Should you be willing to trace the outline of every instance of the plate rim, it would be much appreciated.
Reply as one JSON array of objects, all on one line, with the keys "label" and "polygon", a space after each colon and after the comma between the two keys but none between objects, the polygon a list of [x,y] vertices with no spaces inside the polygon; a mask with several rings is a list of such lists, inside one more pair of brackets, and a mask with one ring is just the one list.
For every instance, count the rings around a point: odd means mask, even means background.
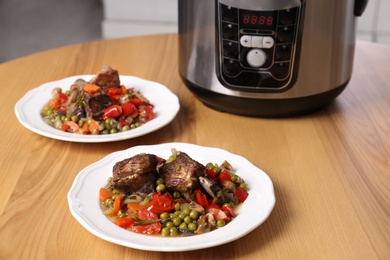
[{"label": "plate rim", "polygon": [[[81,135],[64,132],[46,124],[41,118],[39,114],[40,109],[45,105],[43,101],[38,110],[26,111],[22,108],[35,103],[34,98],[38,97],[44,99],[44,95],[50,97],[51,88],[60,87],[66,91],[75,80],[80,78],[89,80],[96,75],[90,74],[84,74],[80,75],[76,75],[44,83],[26,92],[16,103],[14,107],[15,114],[20,124],[29,130],[39,135],[58,140],[64,141],[86,143],[98,143],[119,141],[134,138],[151,133],[169,124],[176,116],[180,109],[180,105],[179,98],[169,89],[160,83],[135,76],[129,75],[120,75],[120,82],[128,87],[128,84],[138,84],[134,89],[143,92],[148,91],[146,86],[150,85],[157,89],[164,94],[164,97],[170,101],[164,104],[156,98],[150,98],[151,95],[146,94],[145,97],[148,98],[157,110],[164,110],[165,114],[159,114],[156,110],[156,117],[152,120],[138,128],[125,132],[108,135]],[[32,115],[36,118],[35,112],[37,112],[41,121],[32,123],[25,118]]]},{"label": "plate rim", "polygon": [[[68,193],[67,198],[70,211],[73,216],[83,227],[96,236],[104,240],[120,245],[131,248],[150,251],[170,252],[189,251],[212,247],[231,242],[240,238],[251,232],[259,226],[268,218],[272,211],[276,202],[273,183],[269,176],[262,170],[240,155],[234,154],[220,148],[202,146],[190,143],[174,142],[170,143],[166,143],[150,145],[142,145],[131,147],[127,149],[111,153],[99,160],[87,166],[78,173]],[[76,196],[83,186],[83,182],[89,175],[93,175],[92,170],[96,167],[101,167],[102,163],[111,164],[116,163],[108,161],[120,157],[127,158],[123,155],[131,156],[144,150],[152,150],[169,149],[169,147],[177,149],[190,154],[189,149],[193,149],[205,152],[217,152],[222,155],[230,157],[245,163],[245,165],[258,173],[262,179],[268,197],[261,212],[261,218],[255,219],[256,223],[248,223],[244,226],[236,222],[234,229],[239,228],[239,232],[244,232],[228,237],[230,229],[229,227],[233,222],[223,228],[204,234],[190,237],[170,238],[155,237],[148,235],[137,234],[123,229],[127,237],[131,237],[133,241],[125,241],[119,238],[115,235],[110,234],[101,230],[97,230],[96,224],[78,211],[83,207],[84,201],[80,201]],[[135,243],[134,239],[146,238],[151,241],[162,244],[160,246]],[[121,228],[112,223],[102,214],[101,215],[112,225],[111,227],[117,231]],[[197,243],[199,239],[213,241],[211,244]],[[250,213],[239,213],[235,220],[241,216],[242,219]],[[215,239],[216,234],[222,236],[222,239]],[[253,191],[252,195],[256,198],[259,194]],[[96,199],[96,203],[100,210],[98,199]],[[260,212],[255,210],[256,216]],[[176,243],[166,243],[174,241]],[[180,246],[177,242],[182,242]],[[251,194],[251,188],[248,192]],[[110,171],[109,175],[113,174]]]}]

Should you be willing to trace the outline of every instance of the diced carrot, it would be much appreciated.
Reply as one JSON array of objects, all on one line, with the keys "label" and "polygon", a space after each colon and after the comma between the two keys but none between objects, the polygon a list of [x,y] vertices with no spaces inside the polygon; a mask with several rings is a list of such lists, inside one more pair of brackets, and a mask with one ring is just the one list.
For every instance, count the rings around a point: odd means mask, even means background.
[{"label": "diced carrot", "polygon": [[54,109],[59,105],[59,101],[58,98],[54,98],[50,100],[49,99],[48,106]]},{"label": "diced carrot", "polygon": [[99,125],[96,120],[91,120],[91,121],[88,127],[90,133],[93,134],[99,134]]},{"label": "diced carrot", "polygon": [[117,215],[121,207],[122,201],[122,195],[120,194],[118,194],[115,198],[114,202],[113,215]]},{"label": "diced carrot", "polygon": [[124,95],[128,94],[128,91],[124,85],[121,85],[121,94]]},{"label": "diced carrot", "polygon": [[100,196],[98,197],[100,197],[100,201],[103,202],[108,198],[111,198],[113,194],[111,191],[105,188],[100,188],[100,193],[99,191]]},{"label": "diced carrot", "polygon": [[92,94],[93,94],[100,90],[100,87],[94,84],[89,83],[85,83],[84,86],[84,90],[89,93]]},{"label": "diced carrot", "polygon": [[137,213],[137,211],[143,208],[144,208],[146,207],[142,205],[137,203],[128,203],[127,205],[128,209],[135,213]]},{"label": "diced carrot", "polygon": [[84,123],[82,126],[81,128],[80,126],[80,130],[79,130],[81,134],[88,134],[90,132],[89,129],[88,123]]}]

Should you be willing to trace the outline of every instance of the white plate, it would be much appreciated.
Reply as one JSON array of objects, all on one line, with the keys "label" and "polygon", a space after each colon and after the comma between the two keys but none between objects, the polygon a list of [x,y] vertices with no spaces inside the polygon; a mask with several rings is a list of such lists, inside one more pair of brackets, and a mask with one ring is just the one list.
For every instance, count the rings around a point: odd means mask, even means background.
[{"label": "white plate", "polygon": [[54,128],[43,121],[40,115],[40,111],[52,96],[51,92],[53,88],[59,87],[67,91],[75,81],[80,78],[89,81],[95,75],[78,75],[51,82],[46,83],[26,93],[23,98],[18,101],[15,106],[15,113],[20,123],[28,129],[38,134],[55,139],[66,141],[91,143],[100,142],[107,142],[116,141],[133,138],[147,134],[163,127],[172,121],[178,112],[180,107],[178,98],[166,87],[158,83],[131,76],[120,76],[120,82],[128,88],[133,88],[137,91],[140,91],[154,106],[154,111],[156,116],[154,119],[139,127],[125,132],[108,135],[84,135],[68,133]]},{"label": "white plate", "polygon": [[[222,149],[205,147],[183,143],[168,143],[159,145],[143,146],[136,146],[129,149],[110,154],[96,163],[89,165],[78,174],[68,194],[68,201],[71,213],[81,225],[94,235],[105,240],[124,246],[143,250],[158,251],[186,251],[212,247],[233,241],[249,233],[265,221],[273,209],[275,202],[274,190],[272,182],[267,174],[252,164],[246,159],[240,156],[232,154]],[[203,164],[210,162],[221,164],[225,159],[232,165],[238,175],[242,177],[247,182],[249,196],[239,209],[236,218],[222,228],[203,234],[186,237],[168,238],[164,237],[138,234],[121,228],[113,223],[104,216],[101,210],[98,197],[99,189],[105,186],[108,177],[112,176],[112,169],[115,163],[122,160],[140,153],[151,153],[166,159],[170,156],[172,147],[186,153],[192,158]]]}]

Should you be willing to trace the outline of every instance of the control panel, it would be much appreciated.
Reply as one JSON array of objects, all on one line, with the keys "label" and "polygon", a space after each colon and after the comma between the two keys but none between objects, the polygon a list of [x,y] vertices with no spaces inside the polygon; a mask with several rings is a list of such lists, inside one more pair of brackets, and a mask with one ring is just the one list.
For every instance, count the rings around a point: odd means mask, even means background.
[{"label": "control panel", "polygon": [[299,44],[301,36],[299,32],[300,24],[302,13],[301,6],[282,10],[269,10],[256,11],[237,8],[226,4],[218,3],[217,10],[217,25],[218,29],[217,38],[217,70],[219,79],[225,87],[239,90],[256,91],[281,91],[292,86],[295,80],[294,76],[298,67],[299,58],[297,45]]}]

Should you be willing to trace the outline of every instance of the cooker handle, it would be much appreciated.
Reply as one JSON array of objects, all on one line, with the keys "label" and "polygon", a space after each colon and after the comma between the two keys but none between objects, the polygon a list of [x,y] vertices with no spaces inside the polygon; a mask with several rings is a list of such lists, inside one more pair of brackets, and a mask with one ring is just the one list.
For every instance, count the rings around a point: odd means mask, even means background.
[{"label": "cooker handle", "polygon": [[369,0],[355,0],[354,11],[355,16],[361,16],[363,13],[367,5],[368,1]]}]

